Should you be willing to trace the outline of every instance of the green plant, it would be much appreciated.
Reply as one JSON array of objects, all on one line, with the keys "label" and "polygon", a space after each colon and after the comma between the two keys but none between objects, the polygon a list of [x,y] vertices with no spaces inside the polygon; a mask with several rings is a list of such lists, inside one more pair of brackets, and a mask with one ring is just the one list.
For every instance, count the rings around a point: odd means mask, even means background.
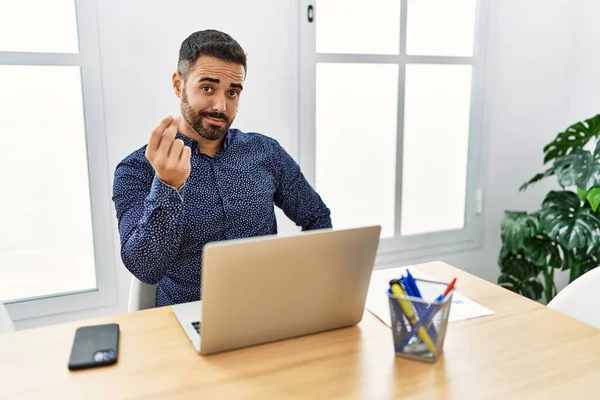
[{"label": "green plant", "polygon": [[532,212],[506,211],[501,224],[502,247],[498,260],[501,272],[497,282],[502,286],[537,301],[544,299],[547,303],[555,296],[557,291],[554,279],[556,270],[569,270],[569,283],[600,264],[600,179],[600,114],[583,122],[578,122],[557,135],[555,139],[544,147],[544,163],[549,165],[545,172],[536,175],[520,187],[520,191],[526,190],[529,186],[551,176],[555,176],[562,190],[550,191],[545,197],[539,210]]}]

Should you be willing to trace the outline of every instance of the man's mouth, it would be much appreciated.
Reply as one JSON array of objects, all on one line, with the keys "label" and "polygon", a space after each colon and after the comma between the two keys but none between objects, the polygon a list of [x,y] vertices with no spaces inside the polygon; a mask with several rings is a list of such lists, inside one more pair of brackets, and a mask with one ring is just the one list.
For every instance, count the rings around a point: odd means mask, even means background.
[{"label": "man's mouth", "polygon": [[226,123],[226,121],[222,119],[218,118],[209,117],[205,117],[209,123],[213,124],[222,125]]}]

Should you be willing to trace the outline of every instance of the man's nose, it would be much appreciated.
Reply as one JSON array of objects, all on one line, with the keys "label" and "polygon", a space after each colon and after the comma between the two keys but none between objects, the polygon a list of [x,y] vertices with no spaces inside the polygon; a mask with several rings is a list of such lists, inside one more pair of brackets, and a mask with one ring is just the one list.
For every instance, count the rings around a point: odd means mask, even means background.
[{"label": "man's nose", "polygon": [[221,94],[220,94],[216,96],[213,96],[214,101],[212,109],[216,112],[225,112],[226,110],[226,100],[225,95]]}]

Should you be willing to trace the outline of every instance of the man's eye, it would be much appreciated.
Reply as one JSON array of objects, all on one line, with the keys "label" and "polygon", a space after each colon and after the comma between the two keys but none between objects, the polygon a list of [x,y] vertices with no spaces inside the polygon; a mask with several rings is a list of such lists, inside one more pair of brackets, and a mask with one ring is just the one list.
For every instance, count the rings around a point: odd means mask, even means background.
[{"label": "man's eye", "polygon": [[208,86],[205,86],[200,89],[206,92],[211,92],[212,90],[212,88]]},{"label": "man's eye", "polygon": [[229,94],[232,97],[236,97],[240,94],[236,91],[230,91]]}]

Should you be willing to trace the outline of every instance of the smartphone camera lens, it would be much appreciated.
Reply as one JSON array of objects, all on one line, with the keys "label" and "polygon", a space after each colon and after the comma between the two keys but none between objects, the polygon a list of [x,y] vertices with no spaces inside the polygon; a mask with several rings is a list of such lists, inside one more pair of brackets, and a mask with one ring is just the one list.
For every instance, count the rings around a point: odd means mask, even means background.
[{"label": "smartphone camera lens", "polygon": [[103,362],[110,361],[114,360],[115,356],[115,352],[112,350],[101,350],[103,351],[99,351],[94,354],[94,361],[97,362]]},{"label": "smartphone camera lens", "polygon": [[104,360],[104,353],[105,352],[99,351],[94,354],[94,361],[97,362],[103,362]]},{"label": "smartphone camera lens", "polygon": [[116,359],[115,358],[115,352],[112,350],[109,350],[105,351],[105,360],[107,361]]}]

